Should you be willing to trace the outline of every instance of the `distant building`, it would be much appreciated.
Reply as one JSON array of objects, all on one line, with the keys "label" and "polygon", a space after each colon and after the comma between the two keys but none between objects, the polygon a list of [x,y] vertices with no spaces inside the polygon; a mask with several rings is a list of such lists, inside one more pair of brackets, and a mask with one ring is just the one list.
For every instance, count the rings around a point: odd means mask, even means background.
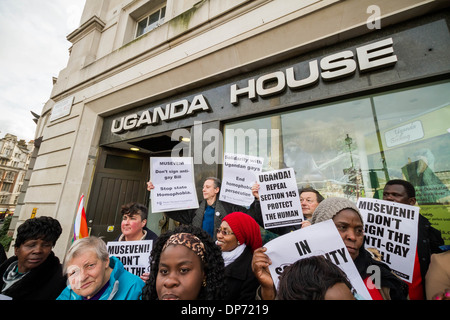
[{"label": "distant building", "polygon": [[34,141],[25,142],[25,140],[19,140],[15,135],[7,134],[0,141],[0,219],[2,219],[6,216],[14,213],[26,174],[34,147]]}]

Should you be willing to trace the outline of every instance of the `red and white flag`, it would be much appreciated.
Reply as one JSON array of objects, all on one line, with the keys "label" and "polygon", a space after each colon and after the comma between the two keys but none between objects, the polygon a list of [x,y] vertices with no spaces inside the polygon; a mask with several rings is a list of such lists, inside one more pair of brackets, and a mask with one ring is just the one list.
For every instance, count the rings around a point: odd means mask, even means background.
[{"label": "red and white flag", "polygon": [[86,215],[84,207],[84,195],[82,194],[78,204],[77,212],[75,221],[74,226],[74,236],[73,240],[75,241],[82,238],[88,237],[89,235],[87,224]]}]

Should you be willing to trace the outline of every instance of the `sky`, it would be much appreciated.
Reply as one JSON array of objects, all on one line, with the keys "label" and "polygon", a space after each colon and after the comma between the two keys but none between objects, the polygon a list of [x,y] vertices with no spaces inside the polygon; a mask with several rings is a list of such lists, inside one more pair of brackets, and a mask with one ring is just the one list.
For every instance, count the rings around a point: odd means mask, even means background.
[{"label": "sky", "polygon": [[79,27],[82,12],[86,0],[0,0],[0,139],[9,133],[27,141],[34,139],[36,125],[33,121],[33,117],[30,111],[40,115],[45,103],[49,100],[52,88],[52,77],[58,77],[59,71],[66,67],[69,57],[69,50],[71,43],[66,39],[67,35]]}]

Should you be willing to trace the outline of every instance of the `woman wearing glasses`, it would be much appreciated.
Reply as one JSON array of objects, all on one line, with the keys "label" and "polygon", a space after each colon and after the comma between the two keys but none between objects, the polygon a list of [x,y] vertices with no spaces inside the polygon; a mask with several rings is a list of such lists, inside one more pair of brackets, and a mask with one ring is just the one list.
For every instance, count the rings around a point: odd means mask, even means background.
[{"label": "woman wearing glasses", "polygon": [[254,300],[259,283],[252,272],[251,263],[254,250],[262,246],[262,240],[259,226],[253,218],[246,214],[241,212],[233,212],[224,217],[216,235],[217,239],[216,243],[221,249],[225,265],[225,273],[227,288],[226,300]]}]

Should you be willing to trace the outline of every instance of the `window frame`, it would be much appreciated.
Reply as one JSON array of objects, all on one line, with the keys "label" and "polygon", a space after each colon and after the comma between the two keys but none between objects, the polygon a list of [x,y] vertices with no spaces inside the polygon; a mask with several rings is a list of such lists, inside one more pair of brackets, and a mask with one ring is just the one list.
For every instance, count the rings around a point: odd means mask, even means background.
[{"label": "window frame", "polygon": [[[136,20],[135,36],[134,38],[136,39],[144,35],[160,26],[165,22],[166,12],[166,4],[164,3],[156,9],[151,11],[151,12],[140,19]],[[153,23],[155,24],[156,22],[156,25],[152,28],[146,31],[144,30],[149,27],[149,18],[157,12],[159,13],[159,17],[157,21]],[[139,30],[139,26],[143,20],[146,20],[146,25],[143,30],[142,34],[138,34]],[[163,18],[162,16],[162,11],[164,14]]]},{"label": "window frame", "polygon": [[[410,118],[402,118],[402,122],[382,122],[378,130],[374,120],[374,131],[375,136],[372,136],[372,142],[377,140],[378,134],[382,140],[381,147],[374,142],[375,150],[370,147],[366,140],[361,140],[365,135],[357,135],[351,134],[352,140],[346,141],[341,141],[342,154],[347,154],[347,165],[339,169],[346,169],[342,177],[348,176],[349,178],[352,176],[356,178],[363,177],[364,182],[360,181],[356,183],[352,181],[344,181],[348,192],[341,189],[339,195],[329,194],[322,194],[325,196],[332,196],[347,197],[353,201],[362,196],[358,191],[362,191],[370,197],[376,197],[381,198],[380,194],[387,180],[398,179],[409,180],[396,175],[395,170],[399,171],[402,167],[396,162],[397,156],[406,150],[411,147],[418,148],[429,141],[444,135],[425,135],[421,138],[416,139],[395,145],[389,146],[386,141],[386,133],[393,130],[397,129],[416,121],[424,122],[424,117],[430,117],[433,112],[450,107],[447,102],[435,105],[431,101],[427,108],[424,107],[411,113]],[[318,110],[313,112],[317,114],[322,108],[336,107],[359,101],[374,104],[373,108],[378,114],[371,119],[377,119],[383,118],[390,113],[384,113],[385,109],[379,109],[382,101],[377,101],[381,97],[385,99],[397,94],[400,99],[407,91],[416,94],[420,94],[414,91],[428,88],[432,90],[436,87],[443,85],[450,85],[450,81],[446,79],[447,80],[428,82],[417,85],[408,86],[396,89],[387,89],[378,93],[368,92],[346,99],[341,99],[331,102],[320,102],[309,108],[298,108],[286,110],[277,110],[269,114],[259,115],[252,117],[239,119],[232,119],[223,122],[224,142],[223,153],[236,153],[267,158],[269,160],[264,162],[265,165],[271,163],[270,158],[270,139],[271,131],[276,128],[264,126],[262,121],[269,121],[273,117],[283,117],[312,110]],[[313,183],[326,183],[336,178],[328,174],[324,173],[325,178],[321,181],[319,180],[306,182],[298,185],[300,187],[310,186],[317,189],[322,192],[323,187],[316,187]],[[235,139],[236,135],[232,133],[228,136],[227,129],[238,130],[243,130],[244,143],[227,139]],[[283,126],[281,139],[283,139],[282,145],[286,146],[285,137],[289,136],[288,127]],[[363,168],[360,160],[355,159],[356,154],[361,158],[359,151],[362,147],[365,154],[364,161],[366,163]],[[250,128],[245,126],[248,122],[259,121],[262,125],[257,124]],[[419,200],[422,191],[420,186],[415,186],[416,190],[416,196]],[[257,130],[262,129],[270,133],[263,135],[262,134],[263,141]],[[436,158],[436,165],[442,159],[447,158],[439,154]],[[257,154],[250,150],[250,145],[257,146]],[[350,133],[358,131],[347,127],[343,128]],[[425,204],[429,203],[424,195],[421,201]],[[255,130],[254,136],[250,132],[247,138],[247,130]],[[388,178],[384,179],[383,172],[389,173]],[[377,187],[377,183],[372,182],[372,178],[376,178],[379,182]],[[429,127],[423,127],[422,130],[430,132]],[[263,170],[273,170],[278,168],[263,168]],[[363,143],[362,146],[358,141],[358,136]],[[445,170],[443,169],[437,169],[437,173]],[[450,189],[450,184],[443,183]],[[250,140],[251,136],[258,140]],[[227,146],[235,148],[227,150]],[[443,202],[433,202],[433,205]],[[306,139],[302,135],[299,139]],[[362,122],[356,126],[361,127]],[[424,191],[429,186],[425,185]],[[345,139],[345,134],[341,136]],[[329,148],[324,148],[324,150],[329,150]],[[287,151],[283,149],[283,154]],[[386,158],[388,163],[385,164]],[[374,160],[379,159],[379,162]],[[371,176],[372,171],[374,176]]]}]

